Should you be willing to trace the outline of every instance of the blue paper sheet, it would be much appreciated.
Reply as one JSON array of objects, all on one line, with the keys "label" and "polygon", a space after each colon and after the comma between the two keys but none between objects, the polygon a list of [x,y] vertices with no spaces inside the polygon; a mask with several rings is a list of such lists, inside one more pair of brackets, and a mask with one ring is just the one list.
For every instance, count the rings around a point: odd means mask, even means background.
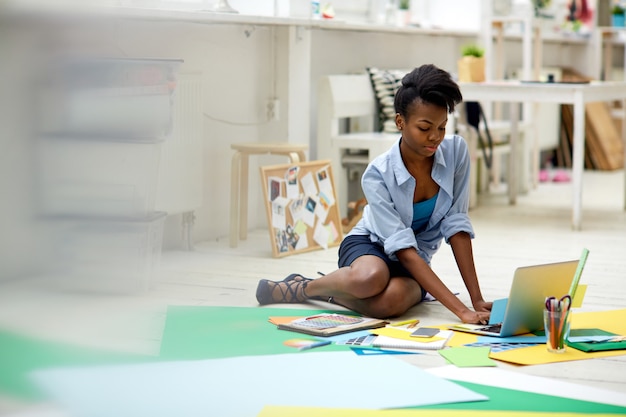
[{"label": "blue paper sheet", "polygon": [[240,357],[217,359],[99,367],[54,369],[39,371],[33,375],[34,380],[52,399],[67,407],[75,415],[86,415],[92,417],[127,417],[146,416],[155,417],[181,415],[186,417],[227,416],[256,416],[265,405],[312,406],[335,408],[355,408],[368,409],[401,408],[424,405],[487,400],[488,398],[454,383],[426,372],[393,356],[385,355],[358,356],[351,352],[310,352],[303,354],[289,354]]}]

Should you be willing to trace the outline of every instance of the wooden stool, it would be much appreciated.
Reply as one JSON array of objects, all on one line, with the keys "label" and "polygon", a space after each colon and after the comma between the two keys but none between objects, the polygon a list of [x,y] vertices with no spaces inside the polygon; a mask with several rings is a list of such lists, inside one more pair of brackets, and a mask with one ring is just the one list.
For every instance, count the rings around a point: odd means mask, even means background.
[{"label": "wooden stool", "polygon": [[248,202],[248,187],[249,155],[273,154],[289,156],[290,162],[295,163],[306,161],[306,157],[304,152],[308,149],[308,145],[284,143],[265,143],[255,142],[253,143],[246,143],[232,144],[230,147],[236,151],[232,158],[231,169],[231,193],[230,226],[230,247],[237,247],[238,240],[245,240],[247,236]]}]

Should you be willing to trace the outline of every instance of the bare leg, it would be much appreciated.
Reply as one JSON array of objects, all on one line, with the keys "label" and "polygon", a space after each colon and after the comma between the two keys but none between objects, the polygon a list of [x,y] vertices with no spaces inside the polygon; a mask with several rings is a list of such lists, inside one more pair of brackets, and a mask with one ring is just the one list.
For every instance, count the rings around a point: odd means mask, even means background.
[{"label": "bare leg", "polygon": [[402,314],[421,301],[421,288],[415,279],[408,277],[390,277],[390,272],[385,262],[379,256],[365,255],[356,259],[351,266],[341,268],[329,274],[316,279],[309,279],[299,276],[292,276],[286,280],[280,281],[261,280],[257,289],[257,299],[261,304],[278,303],[302,303],[310,299],[321,300],[326,300],[332,297],[334,302],[356,312],[372,317],[385,318],[397,316]]},{"label": "bare leg", "polygon": [[343,267],[332,273],[308,283],[305,294],[309,297],[333,297],[334,302],[352,310],[371,317],[386,318],[400,315],[421,301],[421,286],[411,277],[390,277],[388,268],[384,261],[376,256],[366,256],[359,257],[350,267]]}]

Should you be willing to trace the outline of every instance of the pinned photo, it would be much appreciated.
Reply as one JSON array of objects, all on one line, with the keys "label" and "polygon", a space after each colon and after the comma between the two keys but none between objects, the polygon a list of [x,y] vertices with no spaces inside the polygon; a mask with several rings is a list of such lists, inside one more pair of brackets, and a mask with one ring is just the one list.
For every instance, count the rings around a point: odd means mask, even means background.
[{"label": "pinned photo", "polygon": [[325,193],[321,192],[318,196],[318,203],[316,207],[316,214],[321,221],[325,222],[331,207],[334,203]]},{"label": "pinned photo", "polygon": [[291,224],[287,224],[285,232],[286,232],[287,243],[291,249],[295,249],[297,246],[299,240],[299,236],[296,232],[294,228]]},{"label": "pinned photo", "polygon": [[304,195],[316,195],[318,194],[318,190],[315,181],[315,180],[310,172],[306,174],[301,178],[301,181],[302,187]]},{"label": "pinned photo", "polygon": [[292,199],[297,198],[300,192],[299,191],[298,177],[299,167],[290,167],[287,171],[285,175],[286,181],[286,194],[287,198]]},{"label": "pinned photo", "polygon": [[268,196],[270,201],[274,201],[277,197],[282,196],[282,191],[284,180],[278,177],[268,177]]},{"label": "pinned photo", "polygon": [[272,221],[272,227],[284,230],[287,224],[286,215],[287,205],[289,204],[289,200],[283,197],[277,197],[271,202],[272,209],[271,213]]},{"label": "pinned photo", "polygon": [[304,195],[300,195],[291,201],[289,208],[293,223],[297,222],[302,218],[303,214],[304,206],[306,201],[306,197]]},{"label": "pinned photo", "polygon": [[324,168],[317,171],[316,176],[320,192],[329,195],[333,195],[333,189],[330,175],[328,166],[324,167]]},{"label": "pinned photo", "polygon": [[281,253],[288,252],[289,250],[288,242],[287,237],[285,230],[279,229],[274,229],[275,231],[275,236],[277,251]]},{"label": "pinned photo", "polygon": [[313,197],[307,197],[304,210],[302,212],[302,220],[308,225],[312,227],[315,225],[315,212],[317,203]]}]

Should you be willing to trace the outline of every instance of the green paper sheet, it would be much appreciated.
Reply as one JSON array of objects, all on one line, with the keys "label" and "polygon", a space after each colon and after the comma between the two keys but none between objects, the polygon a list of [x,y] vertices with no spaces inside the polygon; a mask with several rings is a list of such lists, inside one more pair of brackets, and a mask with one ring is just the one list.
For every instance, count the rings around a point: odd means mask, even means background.
[{"label": "green paper sheet", "polygon": [[[272,308],[214,307],[169,306],[161,345],[160,358],[170,360],[183,360],[220,358],[249,355],[261,355],[285,353],[301,354],[306,353],[283,344],[286,340],[304,337],[301,333],[282,330],[278,330],[276,326],[267,320],[272,316],[303,316],[336,311],[322,310]],[[339,346],[334,344],[317,348],[315,350],[338,351],[350,349],[348,346]]]},{"label": "green paper sheet", "polygon": [[451,347],[437,352],[455,366],[464,367],[497,366],[497,363],[493,360],[489,358],[490,348],[488,347]]},{"label": "green paper sheet", "polygon": [[[567,345],[584,352],[593,352],[617,350],[626,350],[626,341],[608,342],[575,342],[567,341]],[[616,334],[599,329],[580,329],[578,332],[585,335],[596,335],[600,336],[607,335],[614,335]],[[572,330],[569,336],[577,336],[577,330]]]},{"label": "green paper sheet", "polygon": [[447,409],[470,410],[493,410],[516,411],[549,412],[592,414],[603,413],[621,415],[626,414],[626,407],[617,406],[593,402],[583,401],[568,398],[552,396],[495,387],[461,381],[454,382],[471,390],[489,397],[489,401],[417,407],[414,409]]},{"label": "green paper sheet", "polygon": [[93,365],[116,363],[133,363],[157,360],[158,358],[133,354],[129,354],[93,349],[39,339],[5,331],[0,331],[0,345],[2,353],[0,357],[0,392],[18,398],[26,400],[40,400],[44,397],[29,381],[27,375],[32,371],[47,367]]}]

